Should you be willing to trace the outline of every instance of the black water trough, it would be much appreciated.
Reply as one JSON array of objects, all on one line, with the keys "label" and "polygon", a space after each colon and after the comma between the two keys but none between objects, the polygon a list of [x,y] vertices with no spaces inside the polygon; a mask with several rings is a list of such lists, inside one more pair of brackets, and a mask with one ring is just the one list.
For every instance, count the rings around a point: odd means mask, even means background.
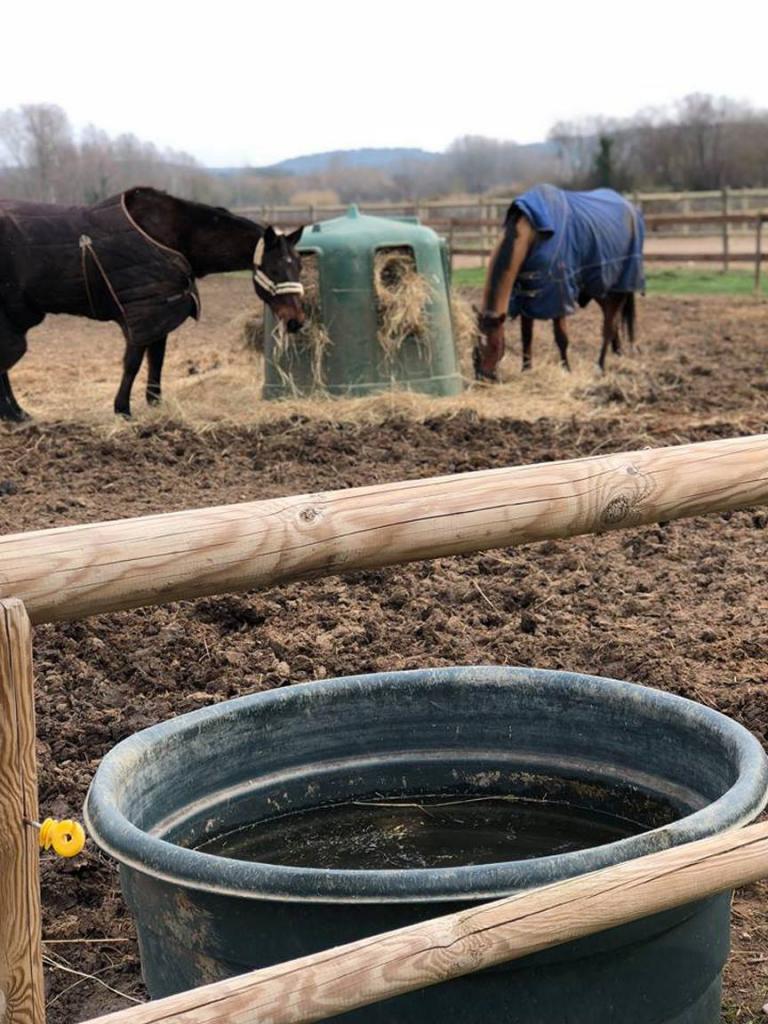
[{"label": "black water trough", "polygon": [[[741,826],[753,819],[767,802],[768,766],[760,744],[746,729],[708,708],[657,690],[602,678],[530,669],[471,667],[360,676],[299,685],[218,704],[140,732],[112,749],[98,769],[86,802],[87,825],[96,842],[119,862],[124,893],[137,922],[145,983],[156,998],[461,908]],[[519,961],[367,1007],[333,1019],[370,1024],[444,1021],[529,1024],[716,1024],[720,1018],[721,971],[729,948],[729,893],[535,954]],[[250,839],[260,860],[245,860]]]}]

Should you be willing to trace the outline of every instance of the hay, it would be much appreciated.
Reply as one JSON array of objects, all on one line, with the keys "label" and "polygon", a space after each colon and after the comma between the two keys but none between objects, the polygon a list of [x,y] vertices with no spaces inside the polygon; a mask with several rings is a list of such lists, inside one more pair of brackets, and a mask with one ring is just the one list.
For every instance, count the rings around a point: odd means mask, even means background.
[{"label": "hay", "polygon": [[418,272],[412,250],[405,248],[378,250],[374,258],[374,289],[376,298],[378,326],[377,337],[387,365],[391,368],[407,338],[415,340],[427,362],[431,362],[432,351],[426,327],[426,308],[432,296],[432,288],[428,279]]},{"label": "hay", "polygon": [[451,290],[450,300],[451,318],[455,347],[463,375],[467,378],[473,378],[472,356],[473,350],[479,337],[476,317],[471,303],[465,296],[455,290]]},{"label": "hay", "polygon": [[241,313],[231,319],[230,326],[236,338],[240,339],[248,349],[263,355],[264,347],[264,330],[263,307],[259,306]]},{"label": "hay", "polygon": [[325,390],[325,354],[332,341],[322,319],[318,266],[316,255],[305,253],[302,257],[301,281],[305,291],[303,301],[305,320],[301,330],[294,334],[289,334],[282,323],[277,323],[272,333],[273,346],[272,363],[283,385],[296,397],[302,392],[293,379],[293,366],[304,352],[309,351],[311,371],[312,389],[318,391]]}]

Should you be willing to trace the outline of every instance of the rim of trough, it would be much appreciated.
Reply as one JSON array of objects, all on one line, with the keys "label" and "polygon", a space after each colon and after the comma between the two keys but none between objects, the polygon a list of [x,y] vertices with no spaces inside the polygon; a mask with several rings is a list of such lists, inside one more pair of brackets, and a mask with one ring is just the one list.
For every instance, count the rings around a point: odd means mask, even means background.
[{"label": "rim of trough", "polygon": [[[376,673],[339,677],[246,695],[193,711],[147,728],[121,741],[105,755],[89,788],[84,807],[85,825],[99,847],[123,866],[178,886],[241,898],[278,900],[287,902],[370,903],[473,901],[501,898],[515,892],[569,878],[737,828],[754,819],[768,803],[768,758],[757,738],[742,724],[701,703],[651,687],[582,673],[523,667],[482,665]],[[165,739],[197,728],[198,723],[227,717],[245,706],[290,702],[309,685],[318,694],[356,684],[371,688],[410,683],[416,678],[432,684],[460,681],[484,686],[524,684],[598,687],[600,702],[642,703],[645,710],[660,718],[671,711],[694,722],[732,755],[737,780],[720,797],[693,813],[640,834],[584,850],[523,860],[448,868],[385,869],[321,869],[268,864],[218,856],[171,843],[135,826],[115,805],[111,793],[116,777],[160,735]]]}]

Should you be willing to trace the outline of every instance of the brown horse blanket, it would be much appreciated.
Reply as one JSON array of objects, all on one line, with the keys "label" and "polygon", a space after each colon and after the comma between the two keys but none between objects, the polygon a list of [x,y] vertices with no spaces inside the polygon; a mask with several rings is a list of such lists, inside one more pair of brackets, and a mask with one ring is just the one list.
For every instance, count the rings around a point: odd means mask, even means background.
[{"label": "brown horse blanket", "polygon": [[131,217],[122,194],[85,208],[0,199],[0,342],[17,339],[49,313],[67,313],[120,324],[128,342],[141,348],[178,327],[188,316],[199,317],[200,304],[192,269],[185,256],[152,239]]}]

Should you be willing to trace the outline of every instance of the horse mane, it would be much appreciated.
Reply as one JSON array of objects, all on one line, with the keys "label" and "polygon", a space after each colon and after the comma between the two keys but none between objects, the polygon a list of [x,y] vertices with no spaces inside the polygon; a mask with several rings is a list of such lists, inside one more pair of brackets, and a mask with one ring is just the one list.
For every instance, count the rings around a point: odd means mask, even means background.
[{"label": "horse mane", "polygon": [[252,263],[255,247],[266,231],[265,227],[225,209],[181,198],[151,187],[137,186],[123,192],[122,199],[124,208],[137,227],[157,243],[184,255],[192,266],[195,277],[230,270],[247,269]]},{"label": "horse mane", "polygon": [[199,226],[204,226],[210,223],[212,218],[226,218],[230,224],[238,224],[252,231],[256,226],[262,233],[267,229],[264,225],[234,213],[223,206],[214,206],[196,201],[182,198],[151,186],[138,185],[125,190],[123,194],[126,207],[132,215],[136,206],[143,205],[141,200],[148,200],[157,204],[162,212],[171,212],[174,217],[180,212]]}]

